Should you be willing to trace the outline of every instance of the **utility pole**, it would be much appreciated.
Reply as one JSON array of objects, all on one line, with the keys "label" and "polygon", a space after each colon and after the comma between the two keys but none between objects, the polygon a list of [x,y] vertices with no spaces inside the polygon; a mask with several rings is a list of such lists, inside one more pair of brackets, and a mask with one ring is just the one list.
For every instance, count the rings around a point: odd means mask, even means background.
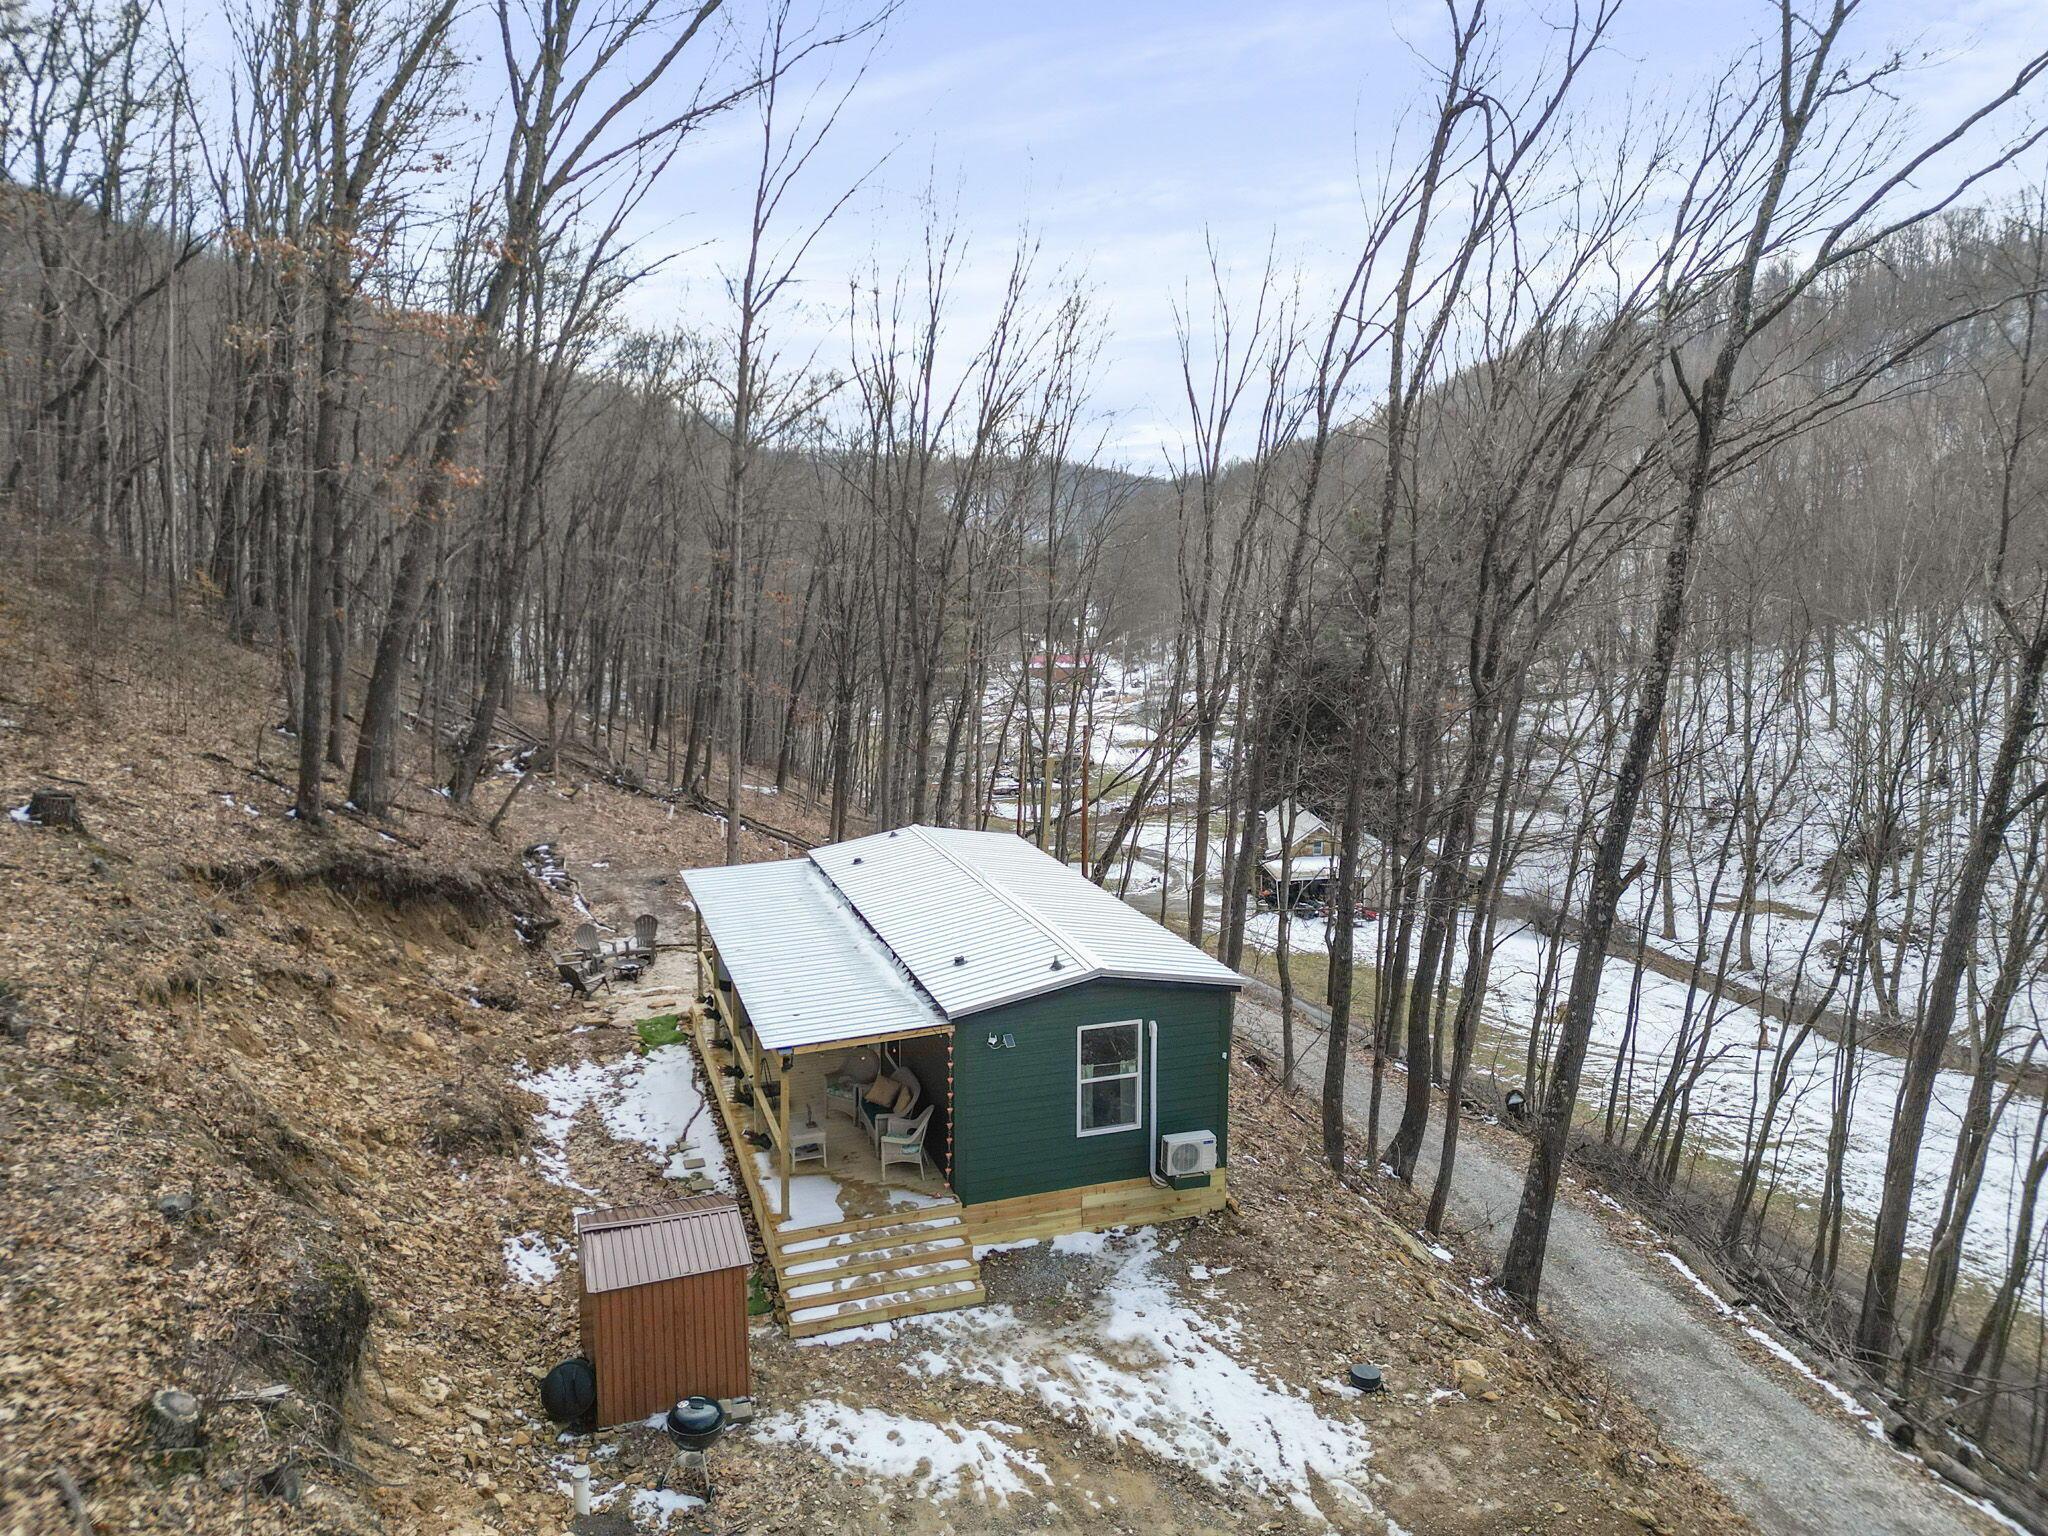
[{"label": "utility pole", "polygon": [[1038,830],[1038,844],[1041,850],[1045,850],[1051,817],[1052,783],[1057,754],[1051,751],[1048,739],[1048,749],[1044,755],[1041,788],[1041,814]]},{"label": "utility pole", "polygon": [[1041,813],[1038,831],[1038,845],[1042,851],[1046,849],[1051,813],[1051,789],[1054,755],[1052,748],[1052,728],[1055,712],[1053,689],[1054,665],[1051,630],[1050,624],[1042,641],[1043,674],[1046,727],[1044,745],[1043,777],[1041,787]]},{"label": "utility pole", "polygon": [[1089,842],[1090,821],[1089,811],[1092,794],[1091,773],[1092,727],[1084,725],[1080,766],[1081,786],[1079,839],[1081,869],[1085,877],[1091,868]]}]

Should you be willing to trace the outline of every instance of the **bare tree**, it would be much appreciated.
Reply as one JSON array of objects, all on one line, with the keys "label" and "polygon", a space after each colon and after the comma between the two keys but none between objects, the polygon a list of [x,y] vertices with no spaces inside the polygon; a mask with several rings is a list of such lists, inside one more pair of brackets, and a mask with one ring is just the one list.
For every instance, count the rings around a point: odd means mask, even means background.
[{"label": "bare tree", "polygon": [[[1692,565],[1709,494],[1729,463],[1812,423],[1817,412],[1855,398],[1870,382],[1961,318],[1952,312],[1894,338],[1845,374],[1814,409],[1750,430],[1738,447],[1724,441],[1745,357],[1817,282],[1896,233],[1940,212],[1985,173],[1981,168],[1961,177],[1945,194],[1901,210],[1893,202],[1931,162],[2025,94],[2048,64],[2048,54],[2026,61],[2009,86],[1917,152],[1895,157],[1886,135],[1871,138],[1870,102],[1899,60],[1867,72],[1848,67],[1840,52],[1857,0],[1837,0],[1810,18],[1791,0],[1780,0],[1777,39],[1715,93],[1704,116],[1704,150],[1682,198],[1664,260],[1662,338],[1668,354],[1660,378],[1670,429],[1666,451],[1679,494],[1630,725],[1598,840],[1561,1035],[1514,1228],[1499,1276],[1503,1289],[1527,1306],[1534,1306],[1607,948],[1622,894],[1641,870],[1622,868],[1664,711],[1683,626]],[[1706,370],[1695,378],[1684,345],[1689,328],[1708,338]],[[2000,148],[1993,163],[2007,164],[2048,130],[2035,130]],[[1766,284],[1767,266],[1783,260],[1792,269]]]}]

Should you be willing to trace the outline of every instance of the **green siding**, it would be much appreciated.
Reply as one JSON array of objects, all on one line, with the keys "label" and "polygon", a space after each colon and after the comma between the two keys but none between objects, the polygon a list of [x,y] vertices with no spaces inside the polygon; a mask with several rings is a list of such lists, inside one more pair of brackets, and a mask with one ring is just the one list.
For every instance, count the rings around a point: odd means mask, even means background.
[{"label": "green siding", "polygon": [[[962,1203],[974,1204],[1148,1175],[1152,1125],[1151,1060],[1142,1063],[1147,1099],[1143,1124],[1131,1130],[1083,1137],[1076,1134],[1077,1031],[1080,1026],[1135,1018],[1159,1023],[1158,1128],[1161,1134],[1208,1129],[1218,1137],[1219,1165],[1227,1161],[1226,1125],[1230,1026],[1235,993],[1228,989],[1098,981],[967,1017],[955,1027],[953,1186]],[[988,1048],[987,1037],[1008,1033],[1016,1039],[1015,1049]],[[1148,1051],[1150,1030],[1140,1031]]]}]

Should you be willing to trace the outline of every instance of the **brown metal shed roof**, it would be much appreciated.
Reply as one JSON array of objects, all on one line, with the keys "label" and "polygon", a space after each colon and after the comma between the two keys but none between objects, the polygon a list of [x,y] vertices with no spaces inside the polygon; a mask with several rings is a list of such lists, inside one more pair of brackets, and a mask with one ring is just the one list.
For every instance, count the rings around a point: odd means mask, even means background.
[{"label": "brown metal shed roof", "polygon": [[735,1201],[723,1196],[700,1196],[687,1199],[625,1206],[579,1214],[576,1219],[583,1283],[587,1292],[603,1292],[752,1264],[751,1248]]}]

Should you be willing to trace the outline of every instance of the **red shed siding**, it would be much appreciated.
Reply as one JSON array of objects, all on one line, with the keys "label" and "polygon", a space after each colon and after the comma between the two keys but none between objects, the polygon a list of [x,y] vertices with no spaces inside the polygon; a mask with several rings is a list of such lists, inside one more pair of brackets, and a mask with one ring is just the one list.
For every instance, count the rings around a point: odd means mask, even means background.
[{"label": "red shed siding", "polygon": [[684,1396],[735,1397],[751,1395],[747,1323],[747,1269],[727,1269],[583,1296],[581,1341],[595,1369],[600,1426],[637,1422],[667,1409]]}]

